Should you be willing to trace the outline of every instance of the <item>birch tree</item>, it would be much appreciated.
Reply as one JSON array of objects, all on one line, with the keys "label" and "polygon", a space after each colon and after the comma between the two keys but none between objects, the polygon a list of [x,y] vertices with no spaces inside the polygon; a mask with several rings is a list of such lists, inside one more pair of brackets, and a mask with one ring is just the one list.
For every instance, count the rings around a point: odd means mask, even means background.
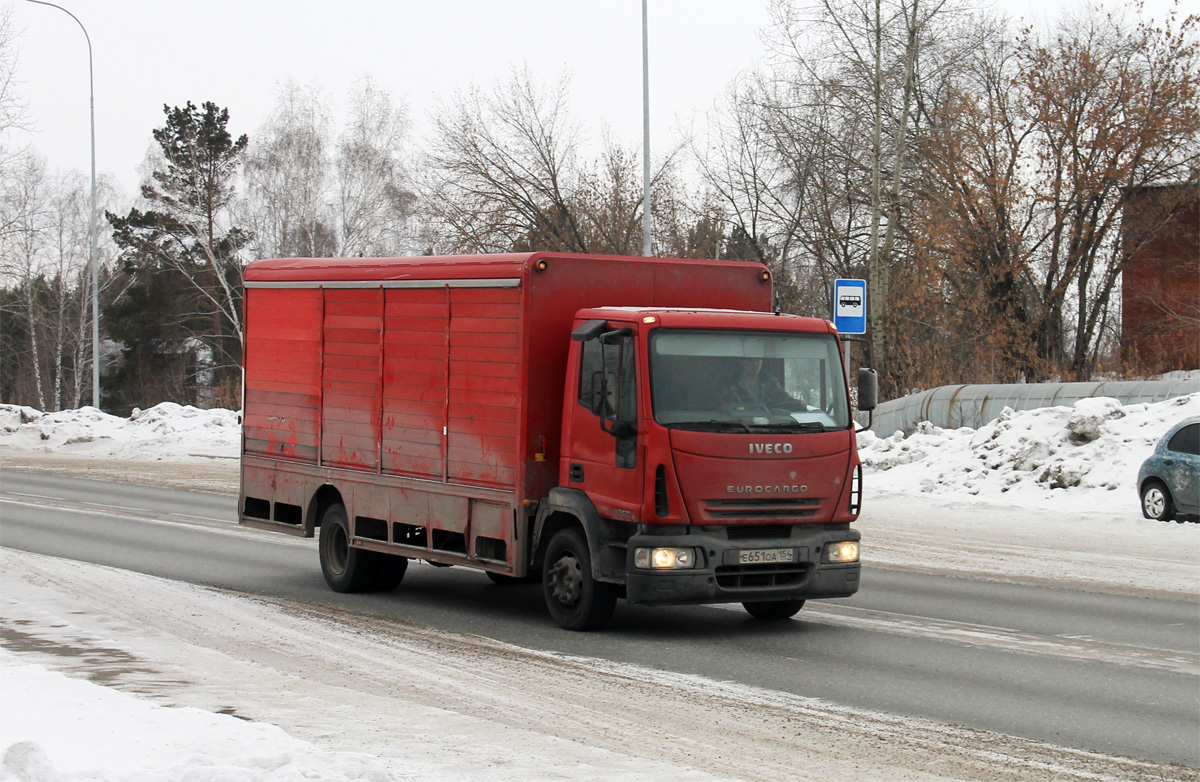
[{"label": "birch tree", "polygon": [[248,147],[245,167],[247,190],[242,212],[253,235],[252,246],[257,257],[319,257],[336,255],[338,250],[330,198],[332,157],[330,152],[331,116],[325,97],[317,87],[303,87],[289,81],[281,87],[274,110],[255,134],[255,142]]}]

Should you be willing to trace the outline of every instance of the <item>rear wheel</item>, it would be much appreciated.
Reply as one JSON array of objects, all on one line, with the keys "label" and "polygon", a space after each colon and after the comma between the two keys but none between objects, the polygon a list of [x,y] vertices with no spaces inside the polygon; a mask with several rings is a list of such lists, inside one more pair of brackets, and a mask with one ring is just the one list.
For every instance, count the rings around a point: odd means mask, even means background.
[{"label": "rear wheel", "polygon": [[371,589],[379,591],[389,591],[396,588],[402,581],[406,573],[408,562],[408,558],[393,555],[370,552],[376,560],[375,573]]},{"label": "rear wheel", "polygon": [[778,621],[790,618],[800,611],[805,603],[803,599],[770,601],[758,602],[743,602],[742,605],[751,616],[757,619],[767,621]]},{"label": "rear wheel", "polygon": [[1143,514],[1147,518],[1162,521],[1169,521],[1175,516],[1175,509],[1169,492],[1165,485],[1158,481],[1151,481],[1143,488],[1141,496]]},{"label": "rear wheel", "polygon": [[543,592],[548,609],[555,622],[565,629],[579,631],[598,630],[609,621],[614,610],[618,594],[616,585],[593,579],[589,548],[581,532],[576,527],[558,531],[551,539],[547,548],[543,572]]},{"label": "rear wheel", "polygon": [[374,587],[379,564],[372,552],[350,548],[350,536],[345,507],[339,503],[332,505],[325,510],[322,517],[319,544],[319,555],[323,575],[330,588],[337,592],[348,593],[365,591]]}]

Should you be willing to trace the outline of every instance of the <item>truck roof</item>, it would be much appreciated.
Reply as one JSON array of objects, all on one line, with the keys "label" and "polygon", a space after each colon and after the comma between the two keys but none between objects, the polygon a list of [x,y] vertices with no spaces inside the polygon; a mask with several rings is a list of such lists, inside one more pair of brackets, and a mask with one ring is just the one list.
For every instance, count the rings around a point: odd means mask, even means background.
[{"label": "truck roof", "polygon": [[824,319],[788,314],[726,309],[641,307],[616,306],[590,308],[579,312],[578,317],[589,319],[606,319],[617,318],[635,320],[653,317],[664,327],[677,328],[729,328],[767,330],[782,330],[827,333],[836,333],[836,329],[830,321]]},{"label": "truck roof", "polygon": [[620,260],[640,264],[657,265],[672,263],[696,267],[742,264],[767,268],[756,262],[695,259],[652,258],[547,252],[375,258],[294,258],[264,259],[251,262],[245,269],[244,280],[252,282],[372,281],[443,279],[481,279],[522,278],[540,261],[551,263],[557,260],[577,262],[592,259]]}]

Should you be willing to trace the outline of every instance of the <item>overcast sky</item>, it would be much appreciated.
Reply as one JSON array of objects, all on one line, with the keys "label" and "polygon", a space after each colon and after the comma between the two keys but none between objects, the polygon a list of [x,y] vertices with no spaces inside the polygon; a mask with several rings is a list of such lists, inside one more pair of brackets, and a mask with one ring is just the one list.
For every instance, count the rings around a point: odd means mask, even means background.
[{"label": "overcast sky", "polygon": [[[97,167],[114,175],[130,197],[135,194],[142,160],[152,141],[151,130],[163,124],[162,106],[212,101],[231,110],[230,131],[252,134],[272,108],[280,83],[318,84],[331,98],[341,99],[355,80],[368,74],[407,106],[417,134],[440,100],[473,83],[485,86],[526,64],[537,79],[551,83],[569,74],[572,115],[597,139],[605,122],[619,142],[640,148],[642,127],[641,0],[345,0],[333,2],[263,0],[54,0],[80,18],[92,41],[95,82]],[[754,67],[764,50],[758,35],[768,21],[768,0],[649,0],[652,152],[665,152],[679,136],[679,128],[702,116],[738,72]],[[90,170],[87,44],[77,24],[62,11],[22,0],[0,0],[11,5],[19,32],[19,93],[26,99],[35,132],[30,138],[52,167]],[[1065,0],[996,0],[996,7],[1011,14],[1039,19],[1082,4]],[[1162,9],[1169,0],[1154,0],[1148,7]]]}]

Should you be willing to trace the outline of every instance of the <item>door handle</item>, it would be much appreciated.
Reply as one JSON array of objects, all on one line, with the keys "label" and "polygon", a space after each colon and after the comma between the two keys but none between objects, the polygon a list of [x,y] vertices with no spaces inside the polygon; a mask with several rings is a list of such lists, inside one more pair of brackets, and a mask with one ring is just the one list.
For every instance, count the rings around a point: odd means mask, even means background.
[{"label": "door handle", "polygon": [[569,470],[569,478],[571,482],[584,482],[584,472],[583,465],[579,464],[571,464]]}]

